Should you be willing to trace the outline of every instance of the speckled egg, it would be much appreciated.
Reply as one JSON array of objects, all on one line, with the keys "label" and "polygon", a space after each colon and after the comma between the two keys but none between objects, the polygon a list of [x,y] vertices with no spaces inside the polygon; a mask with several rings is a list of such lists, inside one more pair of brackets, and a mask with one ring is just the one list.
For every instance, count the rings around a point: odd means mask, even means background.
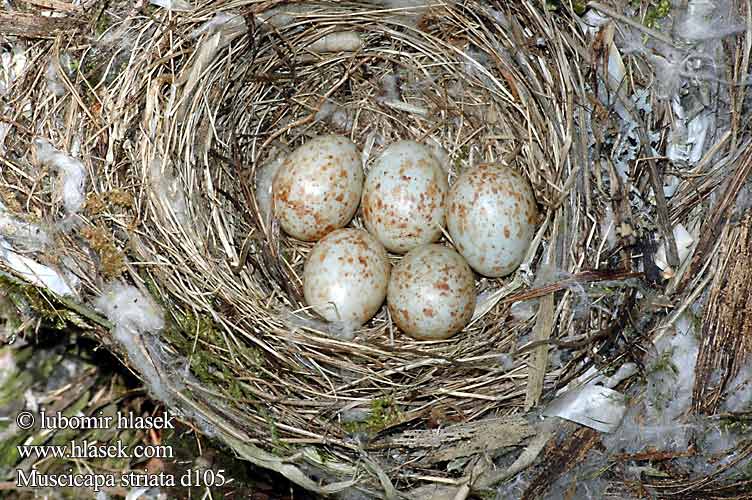
[{"label": "speckled egg", "polygon": [[450,337],[462,329],[471,319],[475,308],[476,296],[474,274],[462,256],[450,248],[436,244],[419,246],[406,254],[394,269],[390,278],[387,299],[388,308],[392,319],[403,332],[417,340],[442,340]]},{"label": "speckled egg", "polygon": [[333,135],[318,136],[308,141],[290,154],[275,175],[272,188],[273,192],[274,213],[284,231],[295,238],[306,241],[315,241],[336,229],[344,227],[353,217],[358,207],[361,195],[364,175],[362,170],[360,154],[355,144],[346,137]]},{"label": "speckled egg", "polygon": [[445,202],[448,190],[447,176],[429,149],[415,141],[400,141],[388,146],[372,167],[366,179],[363,191],[362,206],[363,220],[366,227],[388,250],[397,253],[404,253],[420,245],[436,241],[441,235],[441,229],[445,220]]},{"label": "speckled egg", "polygon": [[385,299],[390,271],[390,265],[384,248],[377,240],[363,230],[353,229],[340,229],[332,232],[319,241],[311,250],[304,267],[304,294],[307,304],[327,321],[340,321],[357,328],[374,316]]},{"label": "speckled egg", "polygon": [[455,246],[472,268],[480,274],[491,277],[504,276],[514,271],[520,264],[534,235],[537,218],[537,210],[533,192],[527,180],[512,168],[494,164],[483,164],[462,174],[452,186],[447,200],[447,227]]}]

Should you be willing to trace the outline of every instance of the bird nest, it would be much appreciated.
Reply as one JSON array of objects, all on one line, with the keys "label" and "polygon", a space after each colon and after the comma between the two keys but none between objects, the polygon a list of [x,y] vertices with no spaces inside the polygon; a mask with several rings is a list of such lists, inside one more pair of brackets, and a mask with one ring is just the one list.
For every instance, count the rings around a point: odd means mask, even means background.
[{"label": "bird nest", "polygon": [[[77,32],[95,31],[95,40],[60,36],[28,46],[42,65],[15,82],[5,100],[4,124],[15,132],[7,137],[1,190],[8,217],[49,232],[46,250],[30,254],[50,269],[60,270],[71,293],[28,292],[16,268],[8,271],[44,316],[84,329],[127,362],[160,401],[245,459],[276,471],[313,492],[328,493],[352,488],[392,498],[398,490],[429,498],[437,485],[461,496],[512,477],[558,433],[536,426],[536,408],[593,366],[605,371],[643,356],[641,343],[671,326],[710,281],[710,263],[719,249],[709,242],[680,268],[671,224],[693,220],[709,225],[729,205],[718,205],[706,216],[694,209],[717,188],[739,191],[741,184],[704,164],[685,177],[668,205],[660,188],[663,166],[644,151],[646,137],[632,145],[642,160],[630,162],[630,193],[607,153],[593,154],[593,144],[617,147],[609,137],[619,115],[603,103],[605,95],[622,96],[608,85],[607,61],[614,31],[586,40],[576,15],[564,5],[546,10],[534,3],[437,2],[427,7],[398,9],[360,2],[220,1],[182,11],[143,6],[103,13]],[[471,324],[448,341],[418,342],[400,333],[384,308],[356,332],[341,331],[309,312],[302,297],[302,266],[312,246],[282,233],[258,188],[268,181],[267,167],[313,136],[333,133],[349,136],[362,150],[365,169],[390,142],[409,138],[431,146],[452,179],[480,162],[508,164],[530,180],[540,211],[536,235],[518,272],[504,279],[477,279],[478,303]],[[55,166],[54,154],[73,154],[85,166],[85,200],[77,204],[66,191],[65,168]],[[166,321],[125,321],[106,301],[122,293],[143,305],[145,315],[164,310]],[[656,238],[664,238],[671,275],[662,280],[653,261]],[[595,433],[570,432],[565,450],[593,447]],[[726,136],[713,153],[736,159],[741,143]],[[635,60],[629,91],[648,84],[645,67]],[[544,453],[564,474],[568,462],[549,447]],[[528,450],[506,469],[499,464],[520,445]],[[635,212],[629,198],[639,197],[644,210]],[[637,121],[651,117],[626,107]],[[96,21],[108,17],[104,32]]]}]

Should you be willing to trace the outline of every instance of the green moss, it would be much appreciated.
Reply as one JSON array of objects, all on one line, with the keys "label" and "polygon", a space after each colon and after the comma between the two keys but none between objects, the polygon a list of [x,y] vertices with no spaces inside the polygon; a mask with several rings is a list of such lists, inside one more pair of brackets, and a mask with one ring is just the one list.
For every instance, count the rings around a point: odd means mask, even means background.
[{"label": "green moss", "polygon": [[373,430],[380,430],[388,426],[400,418],[400,413],[393,400],[391,397],[383,397],[372,401],[371,406],[372,413],[369,421]]},{"label": "green moss", "polygon": [[374,434],[400,421],[402,417],[400,410],[391,397],[386,396],[371,401],[371,410],[370,415],[367,420],[356,422],[346,422],[342,424],[342,428],[346,433],[350,434],[362,432],[366,432]]},{"label": "green moss", "polygon": [[197,349],[191,354],[190,345],[185,352],[186,356],[190,358],[190,369],[194,376],[201,382],[213,387],[220,388],[222,392],[235,399],[253,399],[252,393],[245,389],[246,385],[238,380],[237,376],[227,364],[216,358],[209,352],[203,350]]},{"label": "green moss", "polygon": [[577,15],[582,16],[585,12],[587,9],[587,3],[586,1],[578,0],[573,0],[572,3],[572,7],[574,11]]},{"label": "green moss", "polygon": [[0,442],[0,470],[4,470],[16,466],[20,459],[19,454],[17,450],[17,446],[23,444],[27,436],[21,432],[15,435],[8,437]]},{"label": "green moss", "polygon": [[39,315],[44,322],[50,327],[56,330],[64,330],[70,321],[69,312],[61,308],[56,308],[39,290],[30,286],[24,289],[24,297],[35,313]]},{"label": "green moss", "polygon": [[576,14],[580,16],[584,14],[587,9],[587,2],[584,0],[547,0],[545,5],[547,10],[554,12],[558,12],[563,4],[566,5],[571,5],[571,7]]},{"label": "green moss", "polygon": [[649,367],[647,373],[650,374],[664,372],[670,372],[676,376],[678,373],[678,369],[672,360],[672,353],[670,349],[661,353],[660,357]]},{"label": "green moss", "polygon": [[648,9],[645,16],[645,26],[651,28],[655,28],[660,20],[668,16],[671,10],[671,0],[660,0],[655,4],[651,5]]},{"label": "green moss", "polygon": [[[243,346],[242,345],[237,347],[240,354],[243,358],[250,362],[252,367],[261,367],[264,363],[264,356],[262,352],[258,349],[253,347]],[[258,375],[261,372],[254,371],[254,373]]]},{"label": "green moss", "polygon": [[17,310],[24,311],[30,309],[43,320],[42,326],[55,330],[65,330],[72,326],[84,329],[88,329],[94,323],[109,329],[112,325],[104,318],[88,307],[78,303],[69,297],[59,297],[41,288],[28,284],[5,273],[0,273],[0,287],[6,294]]},{"label": "green moss", "polygon": [[455,172],[460,173],[463,171],[463,162],[469,159],[470,147],[467,143],[461,147],[456,156],[454,162],[454,166]]},{"label": "green moss", "polygon": [[192,373],[202,382],[208,382],[214,380],[216,381],[217,365],[209,355],[202,351],[198,350],[189,355],[190,359],[190,368]]},{"label": "green moss", "polygon": [[[51,433],[45,432],[39,432],[35,434],[30,444],[35,445],[49,444],[54,445],[66,445],[72,440],[80,440],[81,436],[81,431],[76,429],[59,429]],[[66,417],[71,417],[79,414],[88,404],[91,395],[87,391],[61,413]],[[49,460],[37,465],[41,472],[45,472],[54,468],[60,464],[59,460]]]},{"label": "green moss", "polygon": [[166,308],[167,304],[163,300],[155,281],[149,274],[145,273],[141,273],[141,277],[145,286],[151,297],[161,308]]},{"label": "green moss", "polygon": [[108,14],[103,9],[97,19],[95,25],[95,36],[98,37],[105,33],[112,23],[112,20]]},{"label": "green moss", "polygon": [[[188,313],[180,317],[177,328],[168,334],[168,339],[191,360],[191,370],[200,381],[221,387],[223,391],[235,398],[244,399],[253,399],[252,392],[246,389],[246,385],[240,382],[237,375],[229,364],[217,358],[200,344],[195,344],[196,335],[207,344],[214,345],[224,344],[225,340],[218,324],[207,314],[192,314]],[[261,371],[253,369],[263,365],[264,361],[263,354],[256,348],[241,345],[233,347],[244,370],[249,370],[256,375],[260,375]]]},{"label": "green moss", "polygon": [[752,436],[752,418],[741,418],[735,417],[721,419],[719,426],[722,432],[726,433],[739,435]]},{"label": "green moss", "polygon": [[476,493],[477,496],[482,500],[493,500],[497,499],[499,494],[496,490],[492,489],[485,489],[477,492]]},{"label": "green moss", "polygon": [[18,396],[22,395],[26,387],[30,386],[32,377],[26,373],[17,373],[12,375],[10,379],[0,387],[0,406],[10,405],[20,400]]}]

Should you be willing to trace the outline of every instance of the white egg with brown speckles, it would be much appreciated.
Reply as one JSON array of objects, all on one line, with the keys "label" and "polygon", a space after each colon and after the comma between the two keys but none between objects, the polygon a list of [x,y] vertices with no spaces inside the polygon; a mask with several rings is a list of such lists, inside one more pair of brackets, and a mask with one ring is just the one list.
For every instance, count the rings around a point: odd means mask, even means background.
[{"label": "white egg with brown speckles", "polygon": [[528,181],[519,173],[509,167],[493,164],[483,164],[462,174],[451,187],[447,203],[447,228],[456,248],[474,270],[483,276],[496,277],[508,275],[519,266],[527,251],[534,235],[538,214],[533,191]]},{"label": "white egg with brown speckles", "polygon": [[353,218],[360,201],[364,176],[361,163],[361,159],[357,146],[345,136],[325,135],[310,140],[295,150],[288,156],[275,175],[272,188],[273,194],[274,213],[284,231],[292,237],[305,241],[315,241],[336,229],[344,227]]},{"label": "white egg with brown speckles", "polygon": [[369,234],[362,230],[354,229],[340,229],[332,232],[319,241],[310,252],[304,267],[304,294],[307,304],[326,320],[343,322],[354,327],[358,327],[373,317],[379,309],[385,299],[390,271],[390,266],[386,252],[382,245]]},{"label": "white egg with brown speckles", "polygon": [[362,201],[363,220],[366,227],[388,250],[397,253],[404,253],[418,246],[436,241],[442,234],[441,230],[445,221],[445,205],[448,188],[447,176],[429,149],[419,143],[405,140],[394,143],[386,148],[370,170],[364,185]]},{"label": "white egg with brown speckles", "polygon": [[473,272],[461,255],[452,249],[438,244],[431,244],[417,247],[406,254],[392,272],[389,282],[387,297],[388,308],[392,319],[403,332],[417,340],[441,340],[449,338],[464,328],[472,317],[476,302],[475,282]]}]

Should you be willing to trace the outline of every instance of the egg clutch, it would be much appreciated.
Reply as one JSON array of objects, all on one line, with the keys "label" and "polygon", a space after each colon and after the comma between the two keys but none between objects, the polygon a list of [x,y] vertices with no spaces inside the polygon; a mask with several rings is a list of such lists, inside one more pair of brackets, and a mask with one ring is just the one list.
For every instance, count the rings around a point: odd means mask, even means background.
[{"label": "egg clutch", "polygon": [[[309,307],[328,322],[339,322],[352,328],[360,327],[377,313],[385,299],[391,318],[404,333],[418,340],[439,340],[448,338],[463,329],[472,317],[476,304],[475,273],[492,278],[508,275],[520,265],[533,237],[538,214],[532,189],[524,177],[509,167],[493,164],[483,164],[465,171],[449,186],[448,175],[430,149],[414,141],[398,141],[387,146],[364,177],[359,149],[349,138],[335,135],[324,135],[313,138],[292,152],[280,166],[272,181],[273,212],[283,230],[293,238],[316,243],[308,254],[303,273],[304,297]],[[359,206],[366,231],[346,227],[354,217]],[[392,270],[387,251],[404,256]],[[438,243],[446,228],[455,248]]]}]

